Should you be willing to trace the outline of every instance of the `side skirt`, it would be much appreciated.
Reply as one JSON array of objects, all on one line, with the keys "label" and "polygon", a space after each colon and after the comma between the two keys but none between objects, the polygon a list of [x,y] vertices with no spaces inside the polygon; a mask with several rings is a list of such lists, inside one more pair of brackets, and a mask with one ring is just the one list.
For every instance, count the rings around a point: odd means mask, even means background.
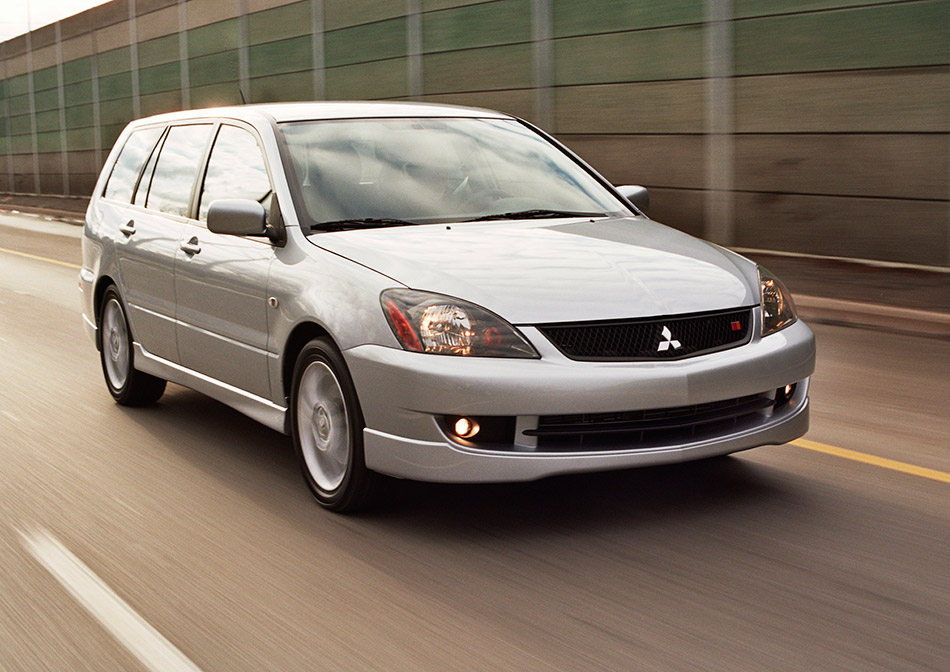
[{"label": "side skirt", "polygon": [[233,408],[270,428],[285,434],[289,434],[289,415],[286,408],[277,405],[268,400],[151,354],[144,350],[140,344],[133,342],[135,367],[144,372],[190,388],[217,400]]}]

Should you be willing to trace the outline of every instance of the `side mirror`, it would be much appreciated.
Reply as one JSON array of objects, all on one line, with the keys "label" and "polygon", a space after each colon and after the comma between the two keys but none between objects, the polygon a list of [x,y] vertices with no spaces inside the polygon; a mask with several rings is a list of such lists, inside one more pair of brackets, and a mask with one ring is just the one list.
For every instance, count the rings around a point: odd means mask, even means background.
[{"label": "side mirror", "polygon": [[266,235],[266,214],[264,208],[259,202],[249,199],[217,199],[210,204],[207,217],[207,226],[210,231],[217,233],[242,236],[249,235]]},{"label": "side mirror", "polygon": [[650,204],[649,192],[645,187],[637,185],[624,185],[617,187],[617,191],[628,201],[633,204],[636,208],[645,213],[649,210]]}]

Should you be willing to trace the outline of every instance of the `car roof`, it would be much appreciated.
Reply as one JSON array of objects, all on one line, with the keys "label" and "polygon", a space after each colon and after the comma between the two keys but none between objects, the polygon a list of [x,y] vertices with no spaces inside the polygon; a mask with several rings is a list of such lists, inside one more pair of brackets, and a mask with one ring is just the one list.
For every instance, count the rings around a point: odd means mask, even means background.
[{"label": "car roof", "polygon": [[512,118],[510,115],[487,109],[428,103],[379,101],[360,102],[347,101],[272,103],[198,109],[163,114],[136,120],[133,125],[142,125],[151,123],[214,118],[228,118],[252,122],[268,118],[278,122],[336,119],[429,117]]}]

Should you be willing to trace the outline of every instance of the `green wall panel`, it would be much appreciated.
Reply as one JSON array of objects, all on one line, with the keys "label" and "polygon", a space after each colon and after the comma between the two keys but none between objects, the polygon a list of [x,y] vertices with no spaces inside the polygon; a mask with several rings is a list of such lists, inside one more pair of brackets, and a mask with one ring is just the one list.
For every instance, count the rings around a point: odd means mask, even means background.
[{"label": "green wall panel", "polygon": [[97,54],[97,73],[100,78],[106,76],[131,71],[131,55],[130,48],[126,46]]},{"label": "green wall panel", "polygon": [[34,91],[41,91],[56,88],[58,84],[57,73],[57,68],[55,66],[34,71]]},{"label": "green wall panel", "polygon": [[311,4],[308,0],[254,13],[248,15],[248,42],[252,45],[276,41],[299,36],[311,34],[312,19],[311,12]]},{"label": "green wall panel", "polygon": [[392,59],[333,68],[326,71],[326,91],[328,99],[350,100],[392,98],[408,95],[407,72],[406,59]]},{"label": "green wall panel", "polygon": [[787,14],[832,9],[880,4],[893,4],[894,0],[734,0],[734,17],[739,18],[780,14]]},{"label": "green wall panel", "polygon": [[132,76],[130,72],[121,73],[98,78],[100,100],[109,100],[132,96]]},{"label": "green wall panel", "polygon": [[95,149],[95,133],[93,128],[82,128],[78,129],[67,130],[66,135],[67,148],[72,151],[82,151]]},{"label": "green wall panel", "polygon": [[38,132],[36,136],[37,146],[37,151],[41,153],[50,152],[56,152],[61,151],[62,134],[58,131],[50,132]]},{"label": "green wall panel", "polygon": [[[899,69],[766,76],[737,78],[735,87],[736,131],[740,133],[813,133],[846,132],[889,133],[950,133],[950,88],[947,84],[950,74],[946,67]],[[943,137],[935,142],[947,142]]]},{"label": "green wall panel", "polygon": [[561,87],[556,90],[555,108],[556,130],[559,134],[654,133],[703,133],[705,89],[703,80],[682,80],[677,81]]},{"label": "green wall panel", "polygon": [[24,74],[6,79],[5,82],[6,95],[13,96],[28,94],[29,90],[29,86],[28,75]]},{"label": "green wall panel", "polygon": [[8,103],[8,108],[10,116],[21,114],[28,114],[30,110],[30,98],[28,94],[24,95],[12,96],[7,99]]},{"label": "green wall panel", "polygon": [[483,4],[487,2],[496,0],[421,0],[422,11],[427,12],[452,8],[468,5]]},{"label": "green wall panel", "polygon": [[10,135],[14,136],[28,134],[32,133],[31,117],[29,114],[10,117],[9,121]]},{"label": "green wall panel", "polygon": [[422,18],[423,49],[426,53],[531,41],[532,36],[531,6],[528,0],[510,0],[503,2],[467,6],[455,9],[424,14]]},{"label": "green wall panel", "polygon": [[139,70],[139,86],[140,94],[143,95],[165,91],[180,90],[180,64],[176,62],[147,68],[143,68]]},{"label": "green wall panel", "polygon": [[92,79],[92,56],[84,57],[63,63],[63,77],[66,84]]},{"label": "green wall panel", "polygon": [[301,72],[256,78],[250,81],[250,102],[268,102],[313,100],[313,72],[308,70]]},{"label": "green wall panel", "polygon": [[424,90],[428,93],[438,93],[525,88],[532,85],[533,75],[533,49],[531,44],[500,46],[454,52],[428,54],[423,57]]},{"label": "green wall panel", "polygon": [[191,108],[198,108],[228,105],[237,105],[241,103],[239,87],[236,81],[232,82],[193,87],[190,91]]},{"label": "green wall panel", "polygon": [[100,103],[100,122],[103,126],[110,125],[126,124],[134,118],[134,113],[133,102],[131,98],[125,98]]},{"label": "green wall panel", "polygon": [[698,25],[563,39],[555,41],[555,83],[559,85],[700,78],[704,73],[703,42],[703,27]]},{"label": "green wall panel", "polygon": [[739,21],[735,25],[735,61],[737,74],[744,75],[947,64],[950,23],[950,4],[945,0],[913,3]]},{"label": "green wall panel", "polygon": [[324,16],[325,30],[329,31],[334,29],[384,20],[404,16],[406,12],[406,0],[324,0]]},{"label": "green wall panel", "polygon": [[108,151],[112,148],[127,123],[117,123],[115,124],[103,125],[101,128],[101,135],[102,149]]},{"label": "green wall panel", "polygon": [[38,113],[36,115],[36,128],[38,132],[45,132],[49,131],[60,130],[59,119],[59,109]]},{"label": "green wall panel", "polygon": [[88,104],[71,107],[67,107],[65,111],[66,127],[70,129],[93,126],[94,122],[93,105]]},{"label": "green wall panel", "polygon": [[553,30],[555,37],[591,34],[688,24],[702,22],[704,17],[703,1],[699,0],[667,0],[660,2],[621,0],[552,0]]},{"label": "green wall panel", "polygon": [[173,62],[178,62],[180,55],[179,51],[180,47],[178,33],[166,36],[139,43],[138,48],[138,62],[140,68],[153,66]]},{"label": "green wall panel", "polygon": [[310,36],[306,36],[282,41],[253,46],[249,48],[249,69],[251,77],[256,77],[311,69],[313,64],[312,43]]},{"label": "green wall panel", "polygon": [[236,50],[189,59],[189,79],[191,87],[198,87],[225,82],[239,80],[239,73],[238,54]]},{"label": "green wall panel", "polygon": [[187,31],[188,55],[192,58],[238,48],[240,40],[240,31],[238,19],[234,18]]},{"label": "green wall panel", "polygon": [[181,93],[179,88],[174,90],[166,91],[142,96],[140,100],[141,111],[142,117],[152,115],[180,110],[182,106]]},{"label": "green wall panel", "polygon": [[31,135],[12,135],[10,138],[11,154],[22,154],[31,153],[33,147]]},{"label": "green wall panel", "polygon": [[64,95],[65,105],[69,106],[92,102],[92,81],[86,81],[68,85],[64,87]]},{"label": "green wall panel", "polygon": [[[37,112],[59,108],[59,94],[58,89],[52,89],[39,92],[34,95],[34,109]],[[87,102],[89,101],[73,101],[75,102]]]},{"label": "green wall panel", "polygon": [[407,49],[407,39],[406,35],[407,23],[405,17],[330,32],[325,34],[325,57],[327,67],[352,64],[405,56]]}]

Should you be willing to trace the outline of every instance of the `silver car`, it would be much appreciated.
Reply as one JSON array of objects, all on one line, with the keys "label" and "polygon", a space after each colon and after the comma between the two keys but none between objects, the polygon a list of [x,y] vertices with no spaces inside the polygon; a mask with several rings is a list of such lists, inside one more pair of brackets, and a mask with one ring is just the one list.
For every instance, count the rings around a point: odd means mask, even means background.
[{"label": "silver car", "polygon": [[765,269],[723,248],[663,226],[644,216],[648,196],[642,187],[614,187],[558,142],[522,120],[487,110],[407,103],[303,103],[197,110],[136,120],[123,131],[104,166],[87,213],[80,278],[84,324],[99,350],[107,388],[120,405],[155,403],[169,381],[200,391],[291,437],[307,484],[321,505],[341,512],[366,504],[381,475],[444,482],[525,481],[563,473],[627,468],[705,458],[799,438],[808,428],[808,387],[815,356],[814,334],[798,318],[785,286]]}]

